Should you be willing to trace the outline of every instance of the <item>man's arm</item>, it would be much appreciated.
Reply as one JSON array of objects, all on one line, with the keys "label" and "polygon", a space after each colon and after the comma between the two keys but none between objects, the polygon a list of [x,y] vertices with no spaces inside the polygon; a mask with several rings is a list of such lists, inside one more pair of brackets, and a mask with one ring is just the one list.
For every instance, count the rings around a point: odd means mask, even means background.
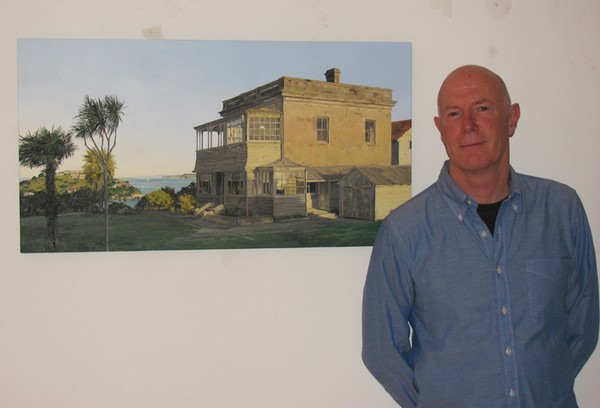
[{"label": "man's arm", "polygon": [[599,320],[599,304],[597,267],[592,236],[586,215],[581,202],[577,199],[576,207],[577,211],[571,226],[573,234],[574,252],[571,262],[571,270],[569,278],[569,290],[566,301],[568,316],[568,329],[567,338],[571,351],[575,370],[574,375],[578,374],[591,355],[596,346],[598,340]]},{"label": "man's arm", "polygon": [[417,407],[418,393],[414,383],[413,357],[410,339],[409,317],[412,311],[413,287],[407,264],[408,257],[394,233],[392,224],[383,221],[374,244],[363,294],[363,345],[362,356],[365,364],[369,370],[396,402],[404,408]]}]

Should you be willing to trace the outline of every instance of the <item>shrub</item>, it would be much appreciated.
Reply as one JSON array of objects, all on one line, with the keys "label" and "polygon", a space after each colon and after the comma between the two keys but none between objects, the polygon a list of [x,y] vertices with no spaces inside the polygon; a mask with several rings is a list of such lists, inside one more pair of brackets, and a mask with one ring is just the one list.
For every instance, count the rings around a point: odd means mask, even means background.
[{"label": "shrub", "polygon": [[179,195],[179,206],[182,211],[186,213],[191,213],[194,211],[195,207],[195,198],[193,195],[189,194],[181,194],[183,195]]},{"label": "shrub", "polygon": [[194,196],[196,192],[196,184],[195,182],[191,182],[188,186],[181,188],[178,193],[179,196],[186,195],[190,195]]},{"label": "shrub", "polygon": [[173,194],[171,193],[172,189],[166,188],[162,188],[146,195],[140,200],[136,206],[137,209],[142,210],[157,210],[162,211],[173,210],[175,205],[175,200]]}]

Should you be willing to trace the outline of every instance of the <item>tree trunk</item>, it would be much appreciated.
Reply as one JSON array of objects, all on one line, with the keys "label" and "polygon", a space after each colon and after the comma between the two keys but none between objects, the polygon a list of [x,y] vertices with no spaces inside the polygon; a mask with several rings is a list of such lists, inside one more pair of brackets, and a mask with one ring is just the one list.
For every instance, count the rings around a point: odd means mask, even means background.
[{"label": "tree trunk", "polygon": [[109,193],[108,178],[107,159],[103,165],[104,189],[104,204],[105,226],[105,239],[106,251],[109,252],[109,219],[108,221],[109,213]]},{"label": "tree trunk", "polygon": [[56,234],[58,213],[58,209],[56,193],[55,178],[56,169],[49,166],[46,169],[45,181],[46,187],[46,213],[47,235],[47,240],[44,246],[45,251],[52,252],[57,252],[57,243]]}]

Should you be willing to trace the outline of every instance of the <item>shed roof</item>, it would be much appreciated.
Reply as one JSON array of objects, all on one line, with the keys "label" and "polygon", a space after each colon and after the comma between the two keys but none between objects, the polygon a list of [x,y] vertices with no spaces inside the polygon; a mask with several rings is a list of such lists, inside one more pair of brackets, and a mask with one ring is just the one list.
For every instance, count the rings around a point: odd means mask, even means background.
[{"label": "shed roof", "polygon": [[309,168],[312,175],[315,173],[319,176],[321,180],[331,181],[335,181],[339,180],[347,174],[354,166],[312,166]]},{"label": "shed roof", "polygon": [[361,173],[375,185],[411,185],[411,166],[372,166],[364,167],[360,166],[352,169],[352,172],[357,171]]}]

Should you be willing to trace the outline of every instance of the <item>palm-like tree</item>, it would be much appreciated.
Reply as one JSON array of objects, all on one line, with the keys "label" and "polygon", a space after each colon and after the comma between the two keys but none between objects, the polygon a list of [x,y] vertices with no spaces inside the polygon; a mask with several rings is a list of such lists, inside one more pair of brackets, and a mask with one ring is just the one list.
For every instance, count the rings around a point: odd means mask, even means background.
[{"label": "palm-like tree", "polygon": [[32,168],[39,167],[43,167],[45,174],[46,204],[47,240],[45,246],[45,250],[53,252],[57,251],[57,245],[56,234],[58,215],[58,205],[55,182],[56,174],[58,168],[62,161],[72,155],[76,149],[76,145],[72,142],[72,132],[63,131],[60,127],[49,129],[42,127],[33,133],[29,132],[24,136],[19,136],[19,161],[21,165]]},{"label": "palm-like tree", "polygon": [[104,199],[99,193],[104,191],[104,167],[102,161],[102,157],[107,157],[107,163],[108,185],[111,186],[114,178],[115,169],[116,167],[113,155],[107,155],[105,151],[103,155],[98,155],[97,150],[88,150],[86,155],[83,156],[84,163],[82,167],[86,182],[94,193],[95,197],[99,199],[100,208],[104,211]]},{"label": "palm-like tree", "polygon": [[109,195],[109,159],[116,144],[117,140],[117,129],[122,120],[123,115],[124,103],[118,100],[117,96],[106,96],[103,98],[93,99],[86,95],[84,101],[75,118],[76,122],[73,128],[76,138],[82,139],[88,150],[94,151],[94,153],[100,160],[103,170],[104,207],[105,219],[105,234],[106,250],[109,251],[108,213]]}]

